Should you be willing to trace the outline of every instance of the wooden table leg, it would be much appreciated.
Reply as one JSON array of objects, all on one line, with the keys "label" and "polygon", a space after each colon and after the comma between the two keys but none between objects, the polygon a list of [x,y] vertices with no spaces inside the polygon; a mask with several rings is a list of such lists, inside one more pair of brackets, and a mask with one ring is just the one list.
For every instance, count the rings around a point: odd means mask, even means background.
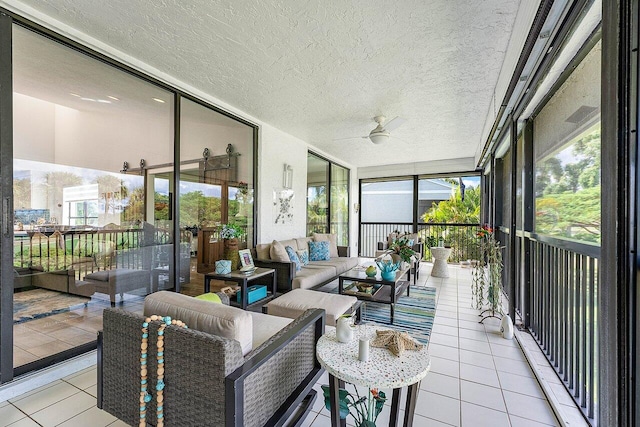
[{"label": "wooden table leg", "polygon": [[390,416],[389,421],[389,427],[394,427],[398,426],[399,411],[400,403],[401,392],[402,388],[393,389],[391,408]]},{"label": "wooden table leg", "polygon": [[409,427],[413,426],[413,422],[416,405],[420,384],[420,381],[409,386],[407,390],[407,396],[405,409],[404,424],[405,427]]},{"label": "wooden table leg", "polygon": [[330,374],[329,375],[329,380],[331,415],[331,423],[332,427],[346,427],[346,419],[340,419],[340,413],[339,390],[340,388],[344,388],[344,381],[342,381]]}]

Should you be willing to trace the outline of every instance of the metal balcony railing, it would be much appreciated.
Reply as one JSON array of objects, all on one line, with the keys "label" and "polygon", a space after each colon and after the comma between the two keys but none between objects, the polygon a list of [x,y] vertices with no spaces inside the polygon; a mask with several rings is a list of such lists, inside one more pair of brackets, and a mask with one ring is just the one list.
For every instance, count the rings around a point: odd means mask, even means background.
[{"label": "metal balcony railing", "polygon": [[[431,236],[437,239],[443,238],[444,245],[452,247],[452,253],[448,261],[453,262],[478,259],[476,234],[480,224],[457,224],[435,223],[418,223],[415,232],[413,223],[389,223],[367,222],[360,224],[360,245],[359,252],[362,257],[374,257],[378,246],[378,242],[387,242],[389,234],[394,232],[407,233],[417,232],[419,238],[426,243],[426,238]],[[431,253],[425,244],[425,260],[431,260]]]}]

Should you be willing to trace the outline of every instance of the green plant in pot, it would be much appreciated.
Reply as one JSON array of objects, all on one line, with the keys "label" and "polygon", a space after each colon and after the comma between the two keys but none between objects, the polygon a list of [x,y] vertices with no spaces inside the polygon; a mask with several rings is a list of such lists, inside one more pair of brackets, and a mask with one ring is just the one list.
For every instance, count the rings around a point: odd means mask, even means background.
[{"label": "green plant in pot", "polygon": [[437,246],[438,242],[438,239],[434,236],[427,236],[425,239],[425,245],[429,248]]},{"label": "green plant in pot", "polygon": [[389,247],[389,249],[395,252],[403,261],[407,263],[411,263],[412,258],[420,256],[411,248],[413,247],[409,244],[413,242],[406,237],[401,237],[394,240]]},{"label": "green plant in pot", "polygon": [[240,264],[239,251],[239,244],[238,239],[245,235],[245,231],[239,226],[235,224],[223,224],[220,229],[220,236],[224,241],[224,250],[223,255],[224,259],[230,260],[232,264],[231,267],[232,270],[237,270]]},{"label": "green plant in pot", "polygon": [[487,307],[481,314],[490,313],[481,320],[481,322],[488,317],[495,317],[499,318],[502,311],[501,298],[502,272],[503,268],[502,253],[502,247],[495,237],[493,229],[487,225],[483,225],[478,232],[477,231],[479,259],[472,271],[472,278],[473,308],[480,310]]},{"label": "green plant in pot", "polygon": [[[349,415],[353,416],[356,427],[376,427],[376,421],[384,406],[386,399],[385,393],[376,389],[369,389],[369,396],[360,396],[357,388],[355,386],[355,395],[342,388],[338,391],[340,419],[345,419]],[[323,392],[326,409],[330,411],[331,407],[330,394],[328,385],[321,385]]]}]

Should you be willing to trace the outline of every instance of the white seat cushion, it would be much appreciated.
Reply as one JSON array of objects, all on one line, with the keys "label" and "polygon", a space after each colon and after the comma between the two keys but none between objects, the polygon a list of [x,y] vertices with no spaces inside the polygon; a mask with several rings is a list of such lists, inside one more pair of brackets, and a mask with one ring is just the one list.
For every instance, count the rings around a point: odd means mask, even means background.
[{"label": "white seat cushion", "polygon": [[330,280],[336,276],[336,270],[333,266],[309,268],[309,266],[307,266],[298,271],[292,281],[292,288],[297,289],[297,288],[306,289],[313,287]]},{"label": "white seat cushion", "polygon": [[324,309],[326,313],[326,325],[335,326],[337,318],[350,310],[357,301],[356,297],[328,293],[303,289],[295,289],[271,301],[266,305],[269,315],[287,317],[295,319],[308,309],[317,308]]},{"label": "white seat cushion", "polygon": [[253,320],[253,342],[252,344],[254,349],[258,348],[263,343],[294,320],[294,319],[254,312],[248,312],[251,316]]},{"label": "white seat cushion", "polygon": [[169,316],[174,319],[183,321],[192,329],[238,341],[240,343],[244,356],[252,350],[253,332],[253,317],[247,312],[238,308],[202,300],[178,293],[166,291],[160,291],[147,296],[144,302],[144,316],[154,315]]}]

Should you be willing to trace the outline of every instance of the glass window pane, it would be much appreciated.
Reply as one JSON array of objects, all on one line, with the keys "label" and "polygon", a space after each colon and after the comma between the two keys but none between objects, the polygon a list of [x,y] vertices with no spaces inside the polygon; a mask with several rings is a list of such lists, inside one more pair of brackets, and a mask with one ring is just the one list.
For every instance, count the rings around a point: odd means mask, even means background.
[{"label": "glass window pane", "polygon": [[599,244],[601,216],[600,209],[600,91],[601,43],[598,42],[544,107],[534,121],[535,203],[535,231],[541,234]]},{"label": "glass window pane", "polygon": [[447,223],[478,224],[480,212],[480,176],[465,176],[453,177],[445,178],[423,178],[418,181],[418,206],[419,222],[430,223]]},{"label": "glass window pane", "polygon": [[[19,366],[96,340],[96,331],[101,329],[102,309],[111,305],[110,291],[114,291],[114,303],[127,310],[141,311],[143,297],[157,288],[157,267],[170,265],[170,259],[160,263],[160,253],[172,250],[171,220],[156,221],[152,169],[126,174],[121,172],[125,161],[134,169],[143,158],[146,166],[165,164],[173,160],[173,95],[166,91],[108,65],[21,27],[13,26],[14,191],[15,217],[14,265],[16,280],[14,295],[14,339],[24,341],[23,332],[31,330],[34,352],[14,349],[14,365]],[[128,279],[104,281],[98,273],[125,274]],[[45,325],[60,334],[44,336],[40,332]]]},{"label": "glass window pane", "polygon": [[502,176],[499,177],[502,191],[502,212],[500,216],[500,221],[499,225],[509,228],[511,220],[511,211],[513,203],[514,203],[511,197],[511,158],[512,154],[510,150],[505,153],[503,158],[496,160],[501,163]]},{"label": "glass window pane", "polygon": [[[454,261],[465,260],[475,257],[472,251],[475,246],[477,228],[480,218],[481,199],[480,194],[480,176],[453,176],[444,178],[423,178],[418,181],[419,235],[426,243],[428,238],[435,238],[438,245],[444,245],[452,247],[452,252],[449,259]],[[425,250],[425,259],[431,259],[431,254],[427,244]]]},{"label": "glass window pane", "polygon": [[328,189],[329,171],[329,162],[312,154],[308,154],[307,165],[307,236],[315,232],[322,233],[326,233],[328,228],[329,218],[327,193]]},{"label": "glass window pane", "polygon": [[517,141],[516,177],[516,199],[515,203],[516,215],[516,226],[518,230],[521,230],[523,226],[523,211],[522,207],[523,201],[522,194],[523,196],[523,178],[524,156],[524,139],[521,133]]},{"label": "glass window pane", "polygon": [[[202,294],[203,274],[215,270],[215,261],[225,258],[225,241],[219,235],[222,224],[232,224],[239,227],[243,234],[239,238],[239,249],[246,249],[253,244],[254,229],[253,206],[253,149],[253,128],[195,102],[182,98],[181,103],[181,130],[180,204],[181,253],[179,270],[180,274],[181,292],[192,295]],[[225,286],[223,282],[212,282],[213,292]],[[209,155],[202,158],[206,149]]]},{"label": "glass window pane", "polygon": [[408,180],[400,180],[373,182],[363,182],[361,188],[361,222],[367,222],[392,223],[413,223],[413,180]]},{"label": "glass window pane", "polygon": [[348,246],[349,237],[349,170],[345,168],[332,164],[331,167],[331,222],[331,233],[336,233],[338,245]]}]

